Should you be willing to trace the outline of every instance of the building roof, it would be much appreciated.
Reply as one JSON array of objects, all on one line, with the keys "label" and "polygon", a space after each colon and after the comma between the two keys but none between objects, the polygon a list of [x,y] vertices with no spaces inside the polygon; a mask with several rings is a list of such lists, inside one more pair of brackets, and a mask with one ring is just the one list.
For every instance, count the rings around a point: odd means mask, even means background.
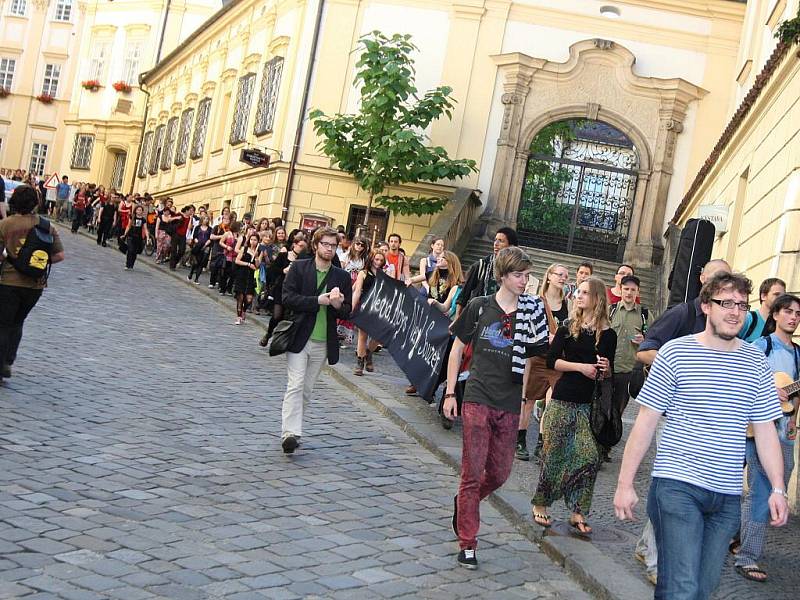
[{"label": "building roof", "polygon": [[686,210],[719,158],[741,126],[745,119],[773,76],[778,66],[788,53],[794,44],[779,42],[751,87],[727,125],[712,151],[695,177],[691,185],[678,206],[670,222],[676,224],[682,213]]}]

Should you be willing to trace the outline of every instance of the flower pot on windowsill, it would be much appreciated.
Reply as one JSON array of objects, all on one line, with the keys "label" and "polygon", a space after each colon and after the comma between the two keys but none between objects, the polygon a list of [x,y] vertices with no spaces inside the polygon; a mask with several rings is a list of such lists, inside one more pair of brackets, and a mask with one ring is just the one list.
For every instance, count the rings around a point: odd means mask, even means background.
[{"label": "flower pot on windowsill", "polygon": [[132,91],[132,87],[124,81],[117,81],[112,86],[117,92],[127,94]]},{"label": "flower pot on windowsill", "polygon": [[52,95],[43,93],[35,97],[40,102],[44,104],[52,104],[55,99]]},{"label": "flower pot on windowsill", "polygon": [[81,86],[85,89],[89,91],[94,92],[98,91],[102,86],[98,80],[86,80],[81,83]]},{"label": "flower pot on windowsill", "polygon": [[0,87],[0,98],[4,98],[8,96],[10,93],[10,92],[7,88],[3,87]]}]

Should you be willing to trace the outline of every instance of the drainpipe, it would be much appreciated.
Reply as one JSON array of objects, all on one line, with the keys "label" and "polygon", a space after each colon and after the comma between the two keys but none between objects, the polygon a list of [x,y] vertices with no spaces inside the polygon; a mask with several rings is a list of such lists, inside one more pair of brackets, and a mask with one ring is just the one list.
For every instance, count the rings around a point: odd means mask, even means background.
[{"label": "drainpipe", "polygon": [[284,192],[282,206],[282,217],[286,222],[290,203],[292,186],[295,174],[296,168],[304,126],[310,88],[316,60],[318,43],[320,35],[324,5],[324,0],[319,0],[314,32],[313,35],[309,61],[301,104],[301,110],[298,119],[292,152],[287,175],[287,184]]},{"label": "drainpipe", "polygon": [[171,0],[167,0],[164,16],[161,29],[155,62],[157,65],[161,58],[161,54],[163,46],[169,13],[171,5]]},{"label": "drainpipe", "polygon": [[142,155],[142,146],[145,133],[148,114],[149,110],[150,92],[144,89],[143,77],[147,75],[147,71],[138,76],[140,91],[146,94],[146,98],[138,148],[130,185],[129,193],[133,193],[135,181],[137,176]]}]

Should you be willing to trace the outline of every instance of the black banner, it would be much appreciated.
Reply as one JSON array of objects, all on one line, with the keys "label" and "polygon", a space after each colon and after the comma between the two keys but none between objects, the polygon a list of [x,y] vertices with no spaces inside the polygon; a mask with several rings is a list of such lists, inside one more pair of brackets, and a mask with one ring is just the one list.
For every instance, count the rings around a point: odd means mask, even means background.
[{"label": "black banner", "polygon": [[448,329],[450,322],[442,313],[429,305],[421,296],[418,290],[379,272],[371,289],[361,298],[360,305],[351,320],[371,337],[381,342],[424,399],[431,399],[450,337]]}]

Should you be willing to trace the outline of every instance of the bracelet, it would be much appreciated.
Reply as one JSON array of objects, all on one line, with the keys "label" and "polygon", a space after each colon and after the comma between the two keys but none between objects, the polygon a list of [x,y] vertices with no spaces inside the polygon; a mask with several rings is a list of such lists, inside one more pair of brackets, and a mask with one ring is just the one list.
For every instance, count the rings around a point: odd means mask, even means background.
[{"label": "bracelet", "polygon": [[786,491],[778,488],[773,488],[771,492],[771,494],[777,494],[782,495],[787,501],[789,497]]},{"label": "bracelet", "polygon": [[456,394],[454,393],[445,393],[444,397],[445,399],[450,398],[455,398],[456,396]]}]

